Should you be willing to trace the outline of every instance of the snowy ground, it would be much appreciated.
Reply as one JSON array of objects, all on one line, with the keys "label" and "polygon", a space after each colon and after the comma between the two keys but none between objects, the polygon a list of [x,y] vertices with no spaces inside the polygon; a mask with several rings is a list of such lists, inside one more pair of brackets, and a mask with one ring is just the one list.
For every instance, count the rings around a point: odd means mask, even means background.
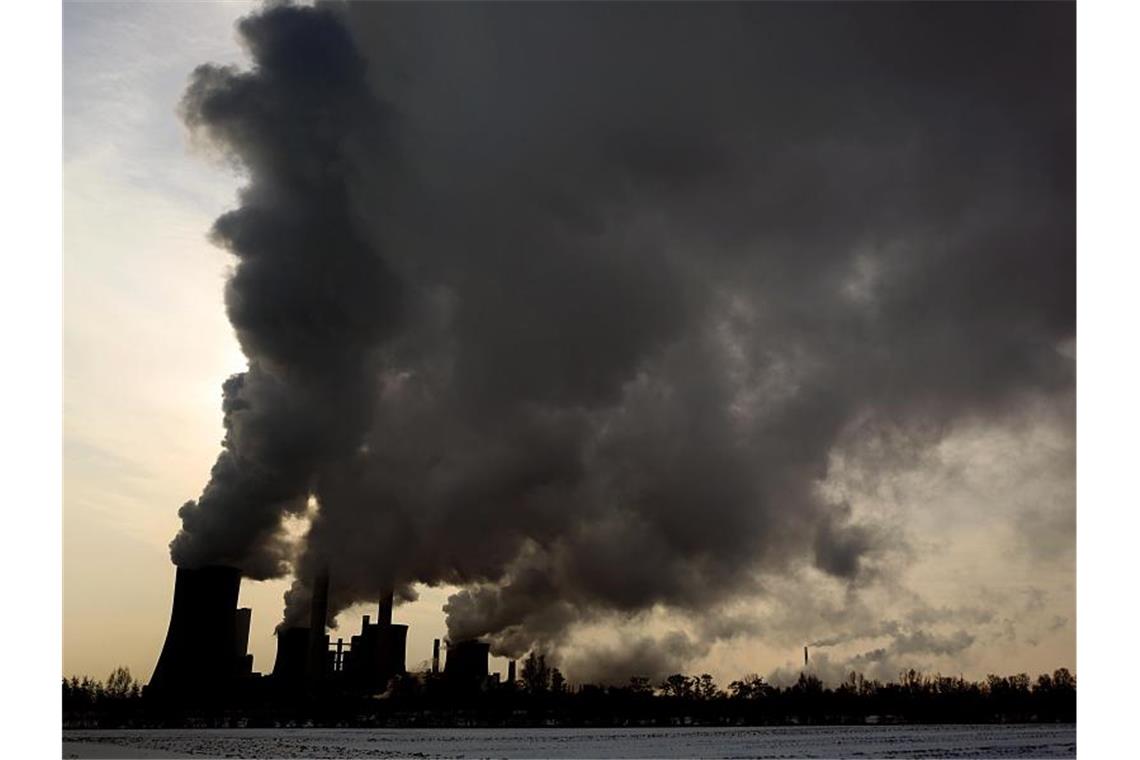
[{"label": "snowy ground", "polygon": [[649,729],[415,729],[381,730],[310,729],[71,731],[63,732],[63,757],[119,757],[382,758],[406,757],[429,758],[767,758],[788,757],[817,758],[1076,757],[1076,727],[1072,725],[902,726]]}]

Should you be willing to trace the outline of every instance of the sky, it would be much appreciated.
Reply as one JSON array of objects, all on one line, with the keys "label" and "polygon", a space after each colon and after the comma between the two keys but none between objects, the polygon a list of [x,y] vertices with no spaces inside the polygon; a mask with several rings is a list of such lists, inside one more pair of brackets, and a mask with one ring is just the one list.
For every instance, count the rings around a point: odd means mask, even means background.
[{"label": "sky", "polygon": [[[254,5],[64,3],[64,672],[103,675],[121,663],[148,677],[164,636],[174,572],[167,544],[182,528],[182,554],[247,562],[241,604],[253,607],[254,669],[269,670],[285,591],[302,608],[306,582],[278,572],[336,560],[334,601],[349,632],[383,577],[419,600],[398,607],[395,620],[410,623],[408,664],[419,664],[444,632],[490,636],[500,653],[553,650],[573,680],[672,666],[727,681],[749,671],[779,680],[797,675],[802,644],[812,643],[814,669],[833,681],[853,668],[888,679],[904,666],[968,675],[1075,668],[1075,525],[1071,62],[1064,9],[936,19],[900,9],[903,42],[884,36],[884,18],[817,12],[655,10],[649,20],[635,12],[392,10],[274,18],[246,28],[262,76],[191,72],[202,63],[249,65],[233,24]],[[224,452],[254,451],[259,429],[330,443],[289,456],[320,475],[321,516],[301,551],[310,494],[269,499],[274,528],[234,536],[234,496],[206,484],[223,438],[221,382],[246,370],[241,400],[268,412],[242,423]],[[245,205],[299,223],[296,240],[335,227],[343,251],[325,294],[272,289],[281,270],[317,280],[307,249],[288,240],[267,246],[286,266],[267,269],[255,218],[238,215],[213,243],[206,236],[220,214]],[[341,343],[292,341],[314,325],[285,319],[287,341],[255,311],[296,304],[329,315]],[[294,96],[315,70],[329,79],[313,102],[338,114],[343,143],[294,125],[310,115]],[[366,67],[305,45],[345,30]],[[310,179],[307,154],[329,161],[334,179]],[[311,376],[320,404],[288,383]],[[226,298],[226,280],[236,265],[249,273]],[[201,519],[183,523],[177,509],[190,499]],[[361,378],[376,380],[377,398],[360,396]]]}]

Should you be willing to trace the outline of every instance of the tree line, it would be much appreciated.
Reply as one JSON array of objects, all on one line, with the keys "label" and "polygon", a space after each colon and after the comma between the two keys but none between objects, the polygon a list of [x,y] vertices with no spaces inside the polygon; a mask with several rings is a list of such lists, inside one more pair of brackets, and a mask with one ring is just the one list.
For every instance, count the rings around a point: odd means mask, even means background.
[{"label": "tree line", "polygon": [[134,678],[127,667],[116,667],[104,682],[86,676],[66,678],[62,680],[62,705],[65,726],[70,722],[113,722],[128,718],[139,711],[142,694],[142,684]]},{"label": "tree line", "polygon": [[840,685],[829,687],[813,674],[802,673],[796,682],[781,688],[752,673],[721,688],[710,674],[673,674],[656,683],[645,677],[633,677],[624,685],[572,685],[539,654],[524,659],[517,681],[459,688],[442,674],[406,674],[394,678],[381,698],[330,690],[284,695],[273,689],[271,678],[254,679],[245,689],[220,689],[216,703],[177,710],[148,703],[127,668],[117,668],[105,682],[74,678],[63,680],[64,726],[309,726],[620,726],[926,723],[1072,722],[1076,719],[1076,679],[1065,667],[1032,680],[1026,673],[1007,676],[990,675],[980,681],[908,670],[895,681],[883,683],[854,672]]}]

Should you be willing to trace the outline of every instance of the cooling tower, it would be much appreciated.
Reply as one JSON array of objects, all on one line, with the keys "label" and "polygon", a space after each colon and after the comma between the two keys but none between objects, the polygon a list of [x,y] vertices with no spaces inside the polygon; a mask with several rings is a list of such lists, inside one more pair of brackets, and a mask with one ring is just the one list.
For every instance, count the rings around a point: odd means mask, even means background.
[{"label": "cooling tower", "polygon": [[277,642],[277,651],[272,674],[275,680],[280,684],[298,684],[303,682],[306,670],[310,639],[308,627],[295,626],[279,629],[276,634]]},{"label": "cooling tower", "polygon": [[[167,636],[148,688],[148,694],[195,696],[205,691],[222,688],[236,676],[245,663],[244,646],[239,649],[237,603],[240,586],[240,572],[236,568],[221,566],[208,566],[200,568],[177,568],[171,616]],[[244,619],[248,636],[248,618]]]},{"label": "cooling tower", "polygon": [[448,644],[444,675],[456,685],[471,686],[480,686],[487,679],[490,643],[474,640],[466,640]]}]

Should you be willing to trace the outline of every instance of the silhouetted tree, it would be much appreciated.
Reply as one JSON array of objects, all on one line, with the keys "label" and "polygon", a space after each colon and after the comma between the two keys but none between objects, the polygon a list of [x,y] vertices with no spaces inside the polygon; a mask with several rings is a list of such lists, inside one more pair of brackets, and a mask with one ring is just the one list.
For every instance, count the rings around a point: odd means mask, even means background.
[{"label": "silhouetted tree", "polygon": [[545,692],[550,688],[551,672],[546,663],[545,654],[537,654],[531,651],[523,663],[520,676],[525,688],[531,695]]},{"label": "silhouetted tree", "polygon": [[348,688],[315,695],[276,693],[270,680],[257,682],[236,702],[228,701],[179,716],[152,712],[127,668],[117,668],[104,683],[84,676],[61,681],[64,726],[107,727],[157,725],[200,725],[204,719],[214,725],[230,725],[238,717],[252,725],[353,725],[364,726],[435,725],[584,725],[597,726],[694,724],[698,725],[863,722],[872,714],[901,722],[946,722],[959,723],[1076,721],[1076,680],[1066,668],[1031,679],[1028,675],[990,676],[978,683],[956,676],[926,675],[914,670],[904,671],[896,682],[885,684],[854,673],[834,689],[827,688],[818,677],[804,672],[794,684],[780,689],[754,673],[729,683],[727,694],[717,688],[711,675],[689,676],[677,673],[663,679],[656,694],[645,677],[632,677],[627,686],[604,687],[586,684],[571,692],[559,670],[548,666],[544,655],[534,652],[523,661],[521,691],[505,685],[460,693],[442,676],[406,674],[392,679],[387,699],[377,700]]},{"label": "silhouetted tree", "polygon": [[127,667],[119,667],[114,669],[108,678],[105,689],[106,696],[113,699],[123,699],[129,696],[135,687],[135,683]]},{"label": "silhouetted tree", "polygon": [[813,674],[806,674],[801,672],[796,684],[790,688],[796,692],[806,694],[820,694],[823,690],[823,685],[821,680]]},{"label": "silhouetted tree", "polygon": [[712,700],[719,696],[720,693],[711,674],[705,673],[694,680],[694,690],[698,699],[707,700]]},{"label": "silhouetted tree", "polygon": [[729,684],[729,694],[733,699],[746,700],[757,699],[763,697],[770,688],[765,682],[763,678],[756,674],[749,674],[739,680],[733,681]]},{"label": "silhouetted tree", "polygon": [[641,676],[632,676],[628,687],[632,693],[639,694],[652,694],[652,689],[649,678]]},{"label": "silhouetted tree", "polygon": [[691,679],[681,674],[674,674],[667,677],[663,683],[659,686],[664,695],[683,699],[691,696],[693,692],[693,685]]}]

